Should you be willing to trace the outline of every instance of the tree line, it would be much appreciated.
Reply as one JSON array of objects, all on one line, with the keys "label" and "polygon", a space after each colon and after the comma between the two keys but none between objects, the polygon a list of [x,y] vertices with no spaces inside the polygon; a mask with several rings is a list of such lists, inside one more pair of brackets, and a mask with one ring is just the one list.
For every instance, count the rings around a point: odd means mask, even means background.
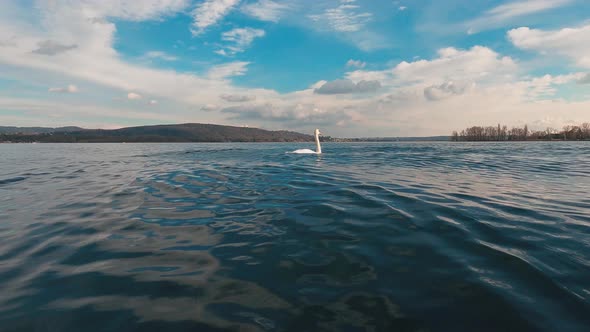
[{"label": "tree line", "polygon": [[468,127],[460,132],[454,131],[451,136],[451,141],[516,141],[539,140],[590,140],[590,123],[584,123],[578,126],[571,125],[564,126],[561,131],[554,128],[547,128],[544,130],[530,130],[526,124],[524,127],[515,127],[509,128],[505,125],[489,126],[485,127],[479,126]]},{"label": "tree line", "polygon": [[193,124],[162,125],[131,127],[111,130],[93,129],[83,129],[76,131],[62,131],[27,134],[28,133],[4,134],[0,133],[0,142],[9,142],[18,143],[23,142],[62,143],[105,143],[128,142],[308,142],[313,141],[313,136],[290,131],[270,131],[261,129],[241,127],[194,123]]}]

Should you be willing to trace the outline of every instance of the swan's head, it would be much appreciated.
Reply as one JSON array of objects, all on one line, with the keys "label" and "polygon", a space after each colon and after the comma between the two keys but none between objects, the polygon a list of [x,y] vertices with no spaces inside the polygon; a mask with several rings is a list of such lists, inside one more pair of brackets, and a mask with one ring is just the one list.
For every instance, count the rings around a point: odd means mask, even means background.
[{"label": "swan's head", "polygon": [[315,135],[318,136],[322,134],[319,129],[315,129]]}]

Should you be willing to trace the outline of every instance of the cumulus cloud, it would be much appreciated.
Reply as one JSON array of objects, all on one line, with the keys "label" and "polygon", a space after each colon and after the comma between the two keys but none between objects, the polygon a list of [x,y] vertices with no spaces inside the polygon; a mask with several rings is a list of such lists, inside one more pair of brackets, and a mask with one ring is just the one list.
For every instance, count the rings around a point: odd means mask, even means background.
[{"label": "cumulus cloud", "polygon": [[[7,14],[4,6],[0,26],[0,41],[18,35],[18,45],[1,48],[0,63],[8,76],[20,79],[39,76],[43,79],[66,76],[77,82],[93,85],[92,92],[126,94],[132,90],[145,95],[141,101],[112,106],[111,99],[104,99],[104,107],[92,106],[67,98],[68,103],[58,104],[34,98],[17,100],[0,97],[1,108],[22,111],[19,122],[37,121],[36,115],[47,120],[47,114],[83,122],[102,113],[120,124],[147,121],[185,122],[194,121],[248,123],[257,126],[300,128],[323,126],[333,135],[422,135],[445,134],[473,123],[496,123],[500,120],[510,125],[548,118],[547,125],[559,127],[564,120],[587,121],[590,101],[579,95],[572,101],[556,93],[556,85],[584,82],[586,73],[569,77],[531,77],[519,63],[484,46],[478,46],[468,49],[444,48],[431,58],[390,64],[383,70],[369,70],[353,67],[341,77],[349,80],[340,87],[332,82],[321,81],[302,90],[284,93],[262,88],[256,89],[233,86],[230,77],[246,74],[248,62],[231,62],[215,66],[203,74],[162,69],[125,61],[115,48],[117,25],[120,20],[158,19],[185,4],[171,0],[128,1],[124,0],[87,1],[54,0],[37,2],[39,19],[25,26],[18,18],[27,16]],[[59,40],[62,46],[77,45],[77,47],[54,56],[41,56],[31,52],[43,40]],[[163,98],[172,106],[164,113],[158,112],[158,107],[145,107],[151,98]],[[230,96],[256,96],[256,102],[230,102],[220,97],[221,92]],[[323,94],[316,91],[330,87],[351,92],[347,94]],[[356,32],[334,33],[347,39],[349,35],[361,36],[367,27]],[[8,0],[27,13],[30,9],[17,0]],[[378,92],[361,94],[357,90],[372,90],[376,86],[381,86]],[[0,113],[0,122],[14,119]],[[460,93],[460,83],[469,87]],[[95,126],[94,122],[85,122],[89,126]]]},{"label": "cumulus cloud", "polygon": [[0,47],[13,47],[17,46],[16,36],[13,36],[9,38],[4,40],[0,40]]},{"label": "cumulus cloud", "polygon": [[41,41],[37,43],[38,48],[32,51],[33,53],[43,55],[52,56],[69,51],[78,47],[78,45],[74,44],[69,45],[60,43],[50,40],[44,40],[46,41]]},{"label": "cumulus cloud", "polygon": [[[245,74],[247,62],[230,63],[212,67],[204,74],[200,74],[149,67],[145,63],[129,62],[114,48],[117,23],[120,19],[129,20],[160,19],[184,3],[173,0],[157,0],[129,1],[125,0],[85,1],[58,0],[36,2],[38,19],[31,23],[24,24],[21,18],[29,14],[31,10],[29,5],[17,0],[6,0],[11,3],[3,8],[0,21],[0,40],[6,40],[13,36],[18,36],[18,44],[13,47],[2,47],[0,54],[0,65],[5,68],[20,68],[10,73],[11,77],[21,79],[39,76],[46,77],[66,76],[74,80],[87,82],[95,85],[97,91],[109,92],[115,90],[123,92],[125,97],[130,90],[155,97],[162,97],[179,106],[185,105],[189,106],[202,105],[218,101],[220,92],[231,94],[254,94],[260,97],[275,93],[271,90],[259,89],[254,93],[242,91],[231,84],[227,78]],[[77,45],[77,47],[54,56],[41,56],[30,51],[39,48],[38,42],[49,40],[59,40],[57,44],[66,46]],[[224,118],[216,112],[207,117],[207,121],[221,122]],[[188,107],[179,107],[170,112],[182,114]],[[118,118],[126,119],[126,113],[120,113]],[[140,103],[127,103],[127,105],[140,105]],[[108,105],[115,109],[120,106]],[[54,111],[47,109],[49,115]],[[40,44],[46,48],[47,44]]]},{"label": "cumulus cloud", "polygon": [[463,84],[451,81],[438,85],[434,85],[424,88],[424,95],[426,99],[432,101],[441,100],[456,95],[460,95],[466,92],[466,90],[472,85],[463,83]]},{"label": "cumulus cloud", "polygon": [[129,92],[127,95],[127,99],[132,100],[139,100],[143,98],[142,95],[139,94],[134,92]]},{"label": "cumulus cloud", "polygon": [[245,14],[263,21],[278,22],[282,16],[286,11],[290,9],[291,5],[286,2],[280,2],[272,0],[261,0],[242,6],[241,10]]},{"label": "cumulus cloud", "polygon": [[215,53],[222,56],[229,56],[230,54],[224,49],[217,49],[219,50],[215,50],[214,53]]},{"label": "cumulus cloud", "polygon": [[247,71],[247,67],[249,64],[249,62],[239,61],[231,62],[215,66],[210,69],[208,73],[208,77],[212,79],[224,79],[235,76],[240,76],[244,75]]},{"label": "cumulus cloud", "polygon": [[164,52],[158,51],[150,51],[146,53],[145,53],[144,57],[148,59],[157,59],[170,62],[178,60],[177,56],[170,55]]},{"label": "cumulus cloud", "polygon": [[362,93],[370,92],[374,92],[380,89],[382,84],[378,81],[363,81],[365,80],[361,81],[356,84],[356,88],[357,92]]},{"label": "cumulus cloud", "polygon": [[[66,75],[74,79],[93,83],[101,87],[123,91],[125,95],[131,91],[156,97],[162,97],[177,103],[192,105],[201,105],[215,102],[221,92],[233,93],[237,90],[226,78],[245,74],[247,62],[231,63],[210,67],[207,73],[183,72],[150,67],[140,62],[128,62],[114,49],[116,26],[111,20],[128,15],[127,10],[134,9],[138,6],[151,8],[140,16],[160,19],[171,7],[162,5],[165,1],[170,4],[174,0],[155,0],[131,1],[128,8],[118,13],[101,5],[101,11],[96,8],[98,2],[55,0],[51,2],[38,1],[40,20],[45,23],[37,29],[27,29],[18,24],[19,20],[0,20],[0,39],[7,38],[13,35],[19,35],[19,46],[12,48],[2,48],[0,59],[1,66],[12,66],[25,69],[36,75]],[[66,45],[79,45],[76,49],[51,57],[38,55],[30,52],[40,40],[47,40],[46,35],[54,35],[64,34],[68,36]],[[11,16],[18,17],[31,9],[15,0],[15,7],[21,9],[22,13],[17,11]],[[160,6],[161,12],[151,9]],[[151,57],[163,54],[151,53]],[[107,12],[113,16],[103,17]],[[125,0],[116,0],[117,4]]]},{"label": "cumulus cloud", "polygon": [[567,84],[573,82],[578,82],[584,77],[584,73],[575,73],[571,74],[554,76],[552,75],[544,75],[539,77],[535,77],[527,81],[528,87],[527,95],[533,99],[546,98],[550,98],[555,95],[557,91],[556,86],[561,85]]},{"label": "cumulus cloud", "polygon": [[202,33],[210,26],[215,24],[229,13],[241,0],[205,0],[195,8],[193,12],[194,22],[191,31],[195,36]]},{"label": "cumulus cloud", "polygon": [[391,78],[391,70],[376,71],[358,70],[354,70],[346,73],[346,78],[353,81],[357,82],[365,80],[366,81],[378,81],[382,82],[387,80]]},{"label": "cumulus cloud", "polygon": [[219,106],[218,106],[214,104],[205,104],[207,105],[203,105],[200,109],[201,111],[210,112],[218,111],[220,109]]},{"label": "cumulus cloud", "polygon": [[49,92],[60,93],[77,93],[78,91],[78,89],[76,85],[69,85],[66,87],[53,87],[48,89]]},{"label": "cumulus cloud", "polygon": [[232,119],[243,121],[264,121],[272,123],[277,123],[286,124],[291,128],[300,128],[310,124],[315,125],[332,126],[338,123],[345,123],[352,119],[350,115],[343,111],[332,111],[321,107],[312,103],[280,104],[264,103],[266,104],[244,105],[228,107],[221,110],[224,114],[230,114]]},{"label": "cumulus cloud", "polygon": [[545,30],[533,29],[526,27],[522,27],[508,31],[508,38],[516,47],[527,50],[532,50],[543,53],[564,56],[571,59],[578,65],[586,68],[590,68],[590,25],[573,28],[566,28],[558,30]]},{"label": "cumulus cloud", "polygon": [[357,60],[349,59],[346,64],[347,67],[363,68],[366,66],[366,62],[360,61],[362,60]]},{"label": "cumulus cloud", "polygon": [[327,95],[336,94],[342,94],[363,93],[374,92],[381,88],[381,83],[378,81],[361,81],[355,84],[352,80],[345,79],[336,80],[327,82],[320,87],[313,91],[317,94],[323,94]]},{"label": "cumulus cloud", "polygon": [[229,44],[225,46],[225,49],[220,49],[217,53],[221,55],[232,55],[238,53],[244,52],[247,47],[257,38],[263,37],[265,34],[264,30],[247,27],[245,28],[236,28],[229,31],[223,33],[221,39]]},{"label": "cumulus cloud", "polygon": [[590,73],[588,73],[586,74],[579,79],[578,82],[580,84],[590,84]]},{"label": "cumulus cloud", "polygon": [[[143,110],[139,111],[129,108],[122,108],[114,109],[109,106],[103,106],[85,102],[79,103],[68,102],[68,103],[43,100],[33,100],[29,98],[5,98],[0,96],[0,108],[16,110],[29,113],[35,116],[33,120],[44,126],[48,125],[47,121],[52,121],[56,119],[59,121],[65,118],[72,119],[81,115],[95,117],[98,113],[103,117],[118,119],[123,115],[125,119],[139,120],[149,120],[154,122],[169,121],[182,122],[184,118],[170,113],[164,114],[157,112],[152,112]],[[47,117],[48,110],[51,110],[51,116]],[[63,125],[63,123],[57,122],[57,126]],[[5,118],[0,114],[0,119]],[[97,128],[93,125],[88,127]]]},{"label": "cumulus cloud", "polygon": [[219,97],[222,99],[229,102],[247,102],[251,101],[256,100],[256,96],[243,95],[223,94]]},{"label": "cumulus cloud", "polygon": [[347,94],[358,93],[375,92],[381,87],[381,83],[378,81],[361,81],[355,84],[354,82],[348,79],[337,79],[339,80],[330,81],[325,83],[320,87],[315,89],[314,92],[317,94],[324,94],[328,95],[335,94]]},{"label": "cumulus cloud", "polygon": [[408,62],[404,61],[395,66],[391,72],[398,82],[403,83],[422,81],[430,85],[445,81],[492,81],[496,82],[509,81],[513,80],[518,71],[518,67],[514,60],[509,57],[503,56],[486,47],[479,46],[475,46],[468,50],[463,50],[450,47],[438,50],[438,57],[431,60],[419,60],[412,62]]}]

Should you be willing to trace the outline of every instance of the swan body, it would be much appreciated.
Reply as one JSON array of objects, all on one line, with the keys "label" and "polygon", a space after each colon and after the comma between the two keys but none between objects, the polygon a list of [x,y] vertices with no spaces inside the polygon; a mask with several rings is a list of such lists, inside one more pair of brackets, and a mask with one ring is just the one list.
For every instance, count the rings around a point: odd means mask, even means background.
[{"label": "swan body", "polygon": [[292,153],[297,154],[322,154],[321,145],[320,146],[319,136],[322,133],[318,130],[320,129],[315,129],[314,133],[316,145],[316,151],[309,149],[299,149],[292,152]]},{"label": "swan body", "polygon": [[292,153],[297,154],[319,154],[315,151],[310,149],[300,149],[292,152]]}]

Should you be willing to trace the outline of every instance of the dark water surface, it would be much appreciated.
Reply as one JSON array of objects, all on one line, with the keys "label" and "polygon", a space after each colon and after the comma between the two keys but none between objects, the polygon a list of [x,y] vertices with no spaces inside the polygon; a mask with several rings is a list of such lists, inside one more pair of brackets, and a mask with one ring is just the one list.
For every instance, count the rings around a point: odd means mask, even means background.
[{"label": "dark water surface", "polygon": [[476,331],[590,331],[590,143],[543,143],[496,144],[406,143],[394,144],[325,144],[323,156],[285,154],[310,144],[6,144],[0,146],[0,331]]}]

